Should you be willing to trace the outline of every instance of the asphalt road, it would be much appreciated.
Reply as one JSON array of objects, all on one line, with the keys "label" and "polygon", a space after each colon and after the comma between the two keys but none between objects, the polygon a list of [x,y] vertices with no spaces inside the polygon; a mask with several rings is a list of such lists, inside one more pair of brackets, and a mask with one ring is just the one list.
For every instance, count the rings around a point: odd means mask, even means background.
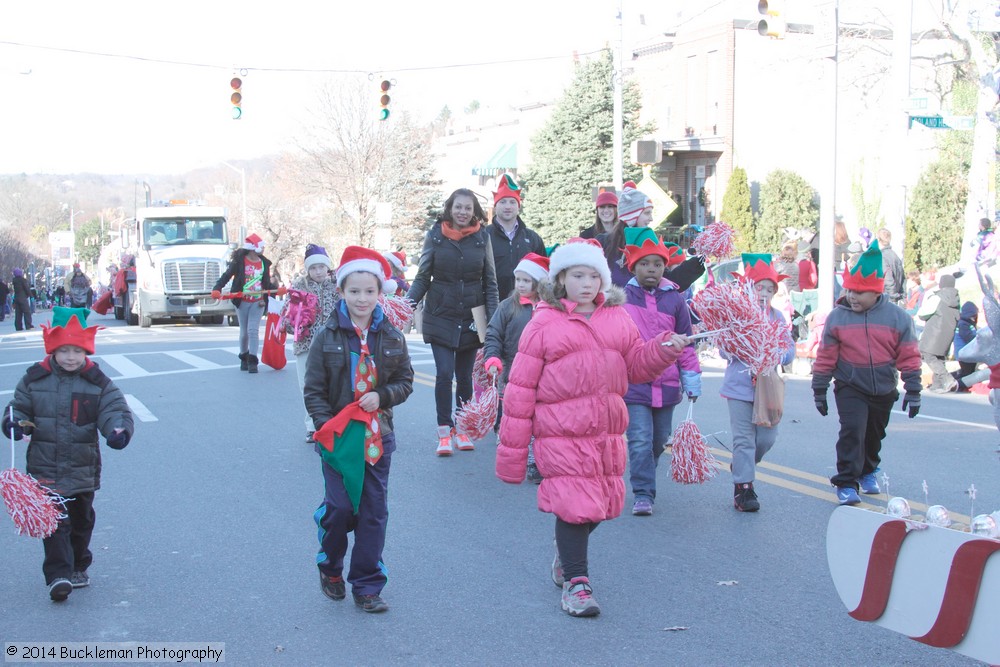
[{"label": "asphalt road", "polygon": [[[597,619],[573,619],[559,611],[559,592],[549,580],[554,518],[537,511],[534,485],[507,486],[494,478],[494,436],[447,460],[434,457],[433,362],[428,347],[410,337],[417,382],[412,398],[395,412],[398,447],[392,462],[389,530],[385,554],[390,580],[383,594],[392,609],[385,615],[367,616],[349,601],[334,603],[320,593],[314,559],[317,545],[312,513],[323,495],[319,458],[304,440],[294,367],[251,375],[237,371],[236,328],[159,324],[145,331],[95,316],[108,329],[98,334],[96,359],[129,397],[138,417],[136,437],[123,452],[104,448],[103,488],[97,493],[92,584],[61,604],[50,603],[41,573],[41,544],[16,534],[7,517],[0,518],[0,550],[5,573],[0,579],[0,640],[5,641],[122,641],[225,642],[227,663],[243,665],[289,664],[472,665],[566,664],[587,665],[964,665],[975,661],[849,618],[833,587],[826,563],[825,530],[835,500],[827,479],[834,469],[835,415],[823,419],[814,410],[807,379],[789,379],[785,416],[776,445],[758,472],[759,514],[734,512],[726,450],[715,449],[724,473],[702,486],[683,486],[670,481],[668,456],[660,462],[658,500],[653,517],[623,516],[600,526],[591,539],[591,577],[603,612]],[[930,501],[970,515],[969,485],[976,486],[975,513],[1000,509],[998,437],[985,396],[928,396],[917,420],[894,411],[882,455],[893,495],[905,495],[919,509],[926,480]],[[5,404],[26,367],[43,356],[39,329],[15,334],[9,318],[0,324],[0,404]],[[702,431],[728,444],[728,413],[719,393],[720,369],[706,367],[703,396],[693,412]],[[18,465],[23,467],[23,444],[18,444]],[[885,497],[866,499],[883,508]]]}]

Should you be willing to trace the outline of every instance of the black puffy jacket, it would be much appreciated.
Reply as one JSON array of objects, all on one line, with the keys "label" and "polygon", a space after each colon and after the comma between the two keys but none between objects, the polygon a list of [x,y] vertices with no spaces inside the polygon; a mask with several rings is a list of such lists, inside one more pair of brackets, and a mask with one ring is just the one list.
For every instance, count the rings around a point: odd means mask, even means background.
[{"label": "black puffy jacket", "polygon": [[445,237],[441,229],[442,222],[438,222],[427,232],[418,266],[418,272],[407,295],[415,304],[424,299],[422,330],[424,342],[459,350],[480,347],[481,343],[473,325],[472,308],[485,305],[487,323],[497,308],[499,299],[490,234],[486,228],[481,228],[458,241]]},{"label": "black puffy jacket", "polygon": [[[305,406],[317,429],[355,400],[351,363],[351,344],[354,339],[357,352],[360,348],[353,325],[342,309],[345,302],[341,301],[334,309],[324,326],[315,333],[307,356],[304,383],[304,398]],[[386,319],[379,309],[368,334],[368,344],[373,353],[377,377],[374,391],[380,396],[379,422],[383,435],[393,431],[392,407],[401,403],[412,393],[413,371],[404,336]]]},{"label": "black puffy jacket", "polygon": [[43,485],[66,497],[100,489],[101,458],[98,432],[107,437],[119,428],[132,435],[134,427],[132,414],[122,393],[101,370],[98,365],[88,359],[83,369],[72,373],[66,372],[51,357],[32,365],[18,384],[12,403],[15,421],[28,420],[35,424],[26,456],[28,472]]},{"label": "black puffy jacket", "polygon": [[526,254],[533,252],[544,257],[546,253],[543,241],[539,234],[527,227],[518,216],[518,225],[513,240],[509,238],[499,223],[495,222],[488,226],[492,248],[497,281],[498,301],[505,299],[514,289],[514,270]]}]

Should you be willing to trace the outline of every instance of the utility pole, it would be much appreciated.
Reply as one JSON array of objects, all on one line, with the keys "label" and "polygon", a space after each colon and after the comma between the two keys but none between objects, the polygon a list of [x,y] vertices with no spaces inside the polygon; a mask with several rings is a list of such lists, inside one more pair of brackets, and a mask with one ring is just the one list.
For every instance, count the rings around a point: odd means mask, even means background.
[{"label": "utility pole", "polygon": [[241,226],[249,231],[247,226],[246,207],[246,177],[245,168],[238,168],[224,161],[220,161],[220,163],[240,174],[241,178],[242,202],[242,211]]},{"label": "utility pole", "polygon": [[624,79],[623,58],[623,0],[618,0],[617,27],[617,45],[614,51],[614,58],[612,78],[613,90],[613,170],[612,179],[616,192],[620,192],[624,181],[623,174],[623,90]]},{"label": "utility pole", "polygon": [[818,303],[818,312],[828,312],[833,308],[834,274],[836,268],[834,260],[834,226],[836,218],[838,109],[839,59],[839,0],[834,0],[828,9],[829,15],[823,19],[832,23],[832,55],[828,56],[829,64],[824,61],[824,68],[832,70],[825,73],[825,78],[830,82],[831,108],[832,119],[828,147],[828,170],[825,188],[821,196],[821,211],[819,227],[820,242],[819,246],[818,281],[819,298]]}]

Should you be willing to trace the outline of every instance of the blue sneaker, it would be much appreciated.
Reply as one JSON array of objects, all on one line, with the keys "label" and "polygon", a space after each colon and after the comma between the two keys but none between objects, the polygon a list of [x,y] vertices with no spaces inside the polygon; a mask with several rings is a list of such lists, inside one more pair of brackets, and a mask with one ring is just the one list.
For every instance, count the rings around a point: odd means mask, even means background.
[{"label": "blue sneaker", "polygon": [[856,490],[852,487],[837,487],[836,495],[838,500],[841,505],[855,505],[860,504],[861,500]]},{"label": "blue sneaker", "polygon": [[876,495],[881,493],[880,488],[876,478],[875,471],[862,475],[858,480],[859,485],[862,493],[870,495]]}]

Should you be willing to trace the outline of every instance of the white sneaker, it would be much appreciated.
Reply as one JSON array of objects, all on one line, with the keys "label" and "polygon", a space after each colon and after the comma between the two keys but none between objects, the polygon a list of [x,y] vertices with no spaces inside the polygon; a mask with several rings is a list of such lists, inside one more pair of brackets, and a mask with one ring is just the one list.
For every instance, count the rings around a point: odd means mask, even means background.
[{"label": "white sneaker", "polygon": [[453,453],[452,439],[451,434],[452,431],[450,425],[439,425],[437,428],[438,439],[439,441],[436,452],[436,456],[451,456]]},{"label": "white sneaker", "polygon": [[455,429],[451,429],[452,440],[454,447],[461,451],[473,451],[475,448],[474,444],[467,435],[460,433]]}]

